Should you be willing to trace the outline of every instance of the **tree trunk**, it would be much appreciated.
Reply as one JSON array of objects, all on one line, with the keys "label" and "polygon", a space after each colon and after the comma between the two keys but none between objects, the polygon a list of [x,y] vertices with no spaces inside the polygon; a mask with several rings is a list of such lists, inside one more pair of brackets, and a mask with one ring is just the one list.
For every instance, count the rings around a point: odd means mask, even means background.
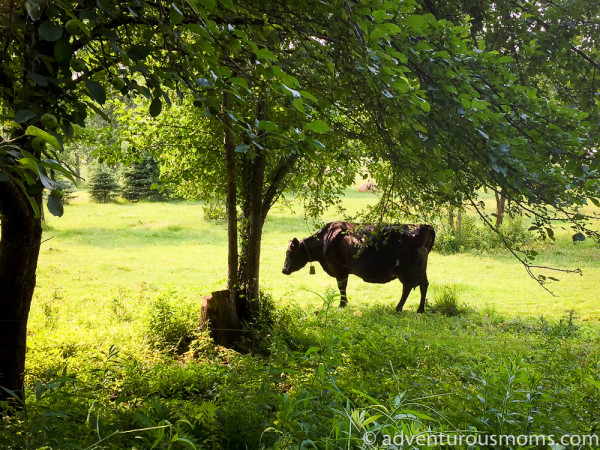
[{"label": "tree trunk", "polygon": [[[10,181],[0,182],[0,218],[1,222],[0,257],[0,385],[12,391],[20,398],[24,397],[24,376],[28,316],[36,282],[36,271],[42,234],[41,219],[37,217],[25,195],[17,185]],[[34,197],[40,209],[42,204],[41,192]],[[11,398],[4,390],[0,390],[0,399]]]},{"label": "tree trunk", "polygon": [[234,138],[232,131],[232,121],[230,117],[227,113],[231,108],[231,95],[224,91],[222,99],[222,105],[224,121],[224,145],[226,168],[226,208],[227,222],[228,244],[228,278],[227,285],[232,295],[232,299],[235,303],[235,294],[237,290],[238,282],[237,276],[238,264],[238,238],[237,215],[237,190],[236,173],[235,150]]},{"label": "tree trunk", "polygon": [[454,209],[453,205],[450,205],[448,209],[448,225],[451,232],[454,231],[455,227],[454,220]]},{"label": "tree trunk", "polygon": [[495,192],[496,204],[497,204],[496,211],[496,220],[495,225],[496,227],[500,227],[502,225],[504,217],[505,210],[506,198],[503,194],[499,194],[498,192]]},{"label": "tree trunk", "polygon": [[75,175],[78,181],[79,180],[81,179],[81,158],[77,148],[75,152]]},{"label": "tree trunk", "polygon": [[223,93],[222,100],[222,107],[224,127],[223,132],[224,153],[226,166],[226,204],[228,247],[228,267],[227,290],[217,291],[203,298],[202,312],[200,325],[209,329],[215,344],[229,347],[233,347],[241,336],[242,326],[237,313],[236,303],[239,296],[239,291],[237,274],[238,268],[237,192],[235,150],[234,139],[231,126],[231,119],[227,113],[231,108],[231,98],[229,93]]},{"label": "tree trunk", "polygon": [[[265,214],[263,214],[263,189],[265,182],[266,151],[257,147],[255,153],[247,160],[249,180],[245,194],[244,217],[243,225],[245,228],[239,272],[239,281],[242,292],[237,304],[238,315],[242,321],[249,320],[258,312],[260,259],[263,226]],[[266,105],[264,101],[259,101],[257,105],[257,120],[264,120],[266,115]],[[257,135],[259,139],[264,138],[264,131]]]},{"label": "tree trunk", "polygon": [[458,207],[460,208],[457,208],[456,222],[456,230],[459,234],[461,232],[462,226],[462,207]]}]

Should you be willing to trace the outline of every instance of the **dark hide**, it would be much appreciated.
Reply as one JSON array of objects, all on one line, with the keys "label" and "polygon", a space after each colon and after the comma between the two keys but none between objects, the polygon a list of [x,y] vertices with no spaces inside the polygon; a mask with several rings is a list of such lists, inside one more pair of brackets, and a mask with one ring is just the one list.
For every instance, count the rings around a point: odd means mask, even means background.
[{"label": "dark hide", "polygon": [[370,283],[386,283],[398,278],[403,286],[403,294],[395,310],[401,311],[411,290],[420,286],[421,298],[418,312],[424,312],[425,302],[428,283],[426,272],[428,256],[435,239],[434,229],[429,225],[398,225],[378,227],[337,221],[326,225],[314,235],[298,241],[295,237],[289,244],[282,272],[287,275],[300,269],[309,262],[318,261],[328,275],[336,278],[341,295],[341,308],[347,304],[346,290],[349,274],[353,274]]}]

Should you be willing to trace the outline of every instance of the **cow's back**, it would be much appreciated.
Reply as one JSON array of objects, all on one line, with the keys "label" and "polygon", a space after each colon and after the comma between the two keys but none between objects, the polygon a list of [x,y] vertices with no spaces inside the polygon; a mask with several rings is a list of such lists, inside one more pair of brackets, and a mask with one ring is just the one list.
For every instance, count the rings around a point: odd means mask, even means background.
[{"label": "cow's back", "polygon": [[328,230],[325,245],[328,249],[327,259],[331,268],[340,274],[345,272],[359,276],[366,282],[377,283],[386,283],[397,278],[411,286],[418,286],[425,273],[428,254],[432,247],[435,239],[435,233],[432,226],[426,225],[398,225],[379,227],[342,222],[333,222],[327,225]]}]

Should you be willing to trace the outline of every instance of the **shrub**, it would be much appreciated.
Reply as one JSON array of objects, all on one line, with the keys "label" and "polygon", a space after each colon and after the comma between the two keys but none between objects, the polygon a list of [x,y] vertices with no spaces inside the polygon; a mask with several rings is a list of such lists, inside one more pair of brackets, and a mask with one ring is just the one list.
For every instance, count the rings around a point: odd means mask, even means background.
[{"label": "shrub", "polygon": [[535,239],[532,233],[528,229],[525,219],[520,215],[517,214],[512,216],[507,216],[504,222],[499,229],[500,234],[497,233],[484,223],[478,223],[474,217],[466,216],[463,217],[461,229],[450,229],[445,226],[438,227],[435,245],[435,250],[444,253],[453,253],[471,250],[486,250],[504,247],[503,237],[510,245],[524,245],[532,243]]},{"label": "shrub", "polygon": [[198,323],[199,315],[195,310],[190,310],[184,305],[179,304],[176,306],[174,302],[170,301],[162,294],[153,302],[150,305],[148,313],[148,320],[146,334],[151,344],[155,348],[171,352],[172,351],[180,353],[186,350],[193,338],[194,332]]},{"label": "shrub", "polygon": [[221,200],[217,197],[213,197],[206,202],[203,207],[204,219],[207,221],[226,221],[226,209],[225,202]]},{"label": "shrub", "polygon": [[103,165],[98,165],[93,170],[90,177],[90,193],[93,201],[99,203],[108,203],[114,200],[117,194],[119,186],[113,173],[110,169]]},{"label": "shrub", "polygon": [[237,345],[241,350],[261,354],[268,354],[270,347],[274,321],[275,303],[271,295],[261,290],[259,293],[259,300],[258,314],[249,321],[244,323],[243,327],[244,331],[242,341]]}]

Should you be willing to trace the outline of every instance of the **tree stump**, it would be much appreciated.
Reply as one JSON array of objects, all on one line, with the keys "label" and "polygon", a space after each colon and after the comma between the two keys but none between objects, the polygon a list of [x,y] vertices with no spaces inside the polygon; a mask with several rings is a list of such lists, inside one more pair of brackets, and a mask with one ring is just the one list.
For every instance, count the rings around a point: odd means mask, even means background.
[{"label": "tree stump", "polygon": [[242,334],[242,326],[237,314],[235,305],[232,301],[231,295],[229,290],[214,291],[209,295],[203,297],[203,302],[201,310],[201,316],[200,325],[201,329],[208,329],[215,344],[230,348],[232,347],[239,341]]}]

